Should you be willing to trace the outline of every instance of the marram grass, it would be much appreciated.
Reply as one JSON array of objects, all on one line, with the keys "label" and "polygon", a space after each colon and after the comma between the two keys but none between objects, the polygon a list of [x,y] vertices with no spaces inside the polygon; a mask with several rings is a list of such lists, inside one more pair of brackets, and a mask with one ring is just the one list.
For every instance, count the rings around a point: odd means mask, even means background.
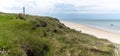
[{"label": "marram grass", "polygon": [[14,14],[0,13],[0,56],[114,56],[114,51],[115,47],[114,47],[113,43],[112,43],[107,40],[101,39],[97,39],[96,37],[86,34],[76,31],[65,26],[64,24],[60,23],[58,19],[50,17],[38,16],[24,15],[24,18],[27,20],[23,20],[19,18],[18,14]]}]

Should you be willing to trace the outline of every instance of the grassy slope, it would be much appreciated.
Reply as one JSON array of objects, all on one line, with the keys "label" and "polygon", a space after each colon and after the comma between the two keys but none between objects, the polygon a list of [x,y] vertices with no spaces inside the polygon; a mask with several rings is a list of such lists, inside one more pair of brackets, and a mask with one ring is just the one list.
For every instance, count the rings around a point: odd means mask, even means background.
[{"label": "grassy slope", "polygon": [[[106,40],[101,39],[97,39],[96,37],[79,32],[76,31],[72,29],[70,29],[59,22],[57,19],[49,17],[37,16],[33,16],[27,15],[25,16],[27,20],[23,20],[19,19],[17,14],[10,14],[0,13],[0,56],[31,56],[29,55],[38,56],[113,56],[114,54],[114,48],[113,44]],[[39,27],[34,30],[32,30],[35,24],[34,22],[41,24],[41,21],[46,23],[48,25],[45,27]],[[39,19],[36,19],[37,18]]]}]

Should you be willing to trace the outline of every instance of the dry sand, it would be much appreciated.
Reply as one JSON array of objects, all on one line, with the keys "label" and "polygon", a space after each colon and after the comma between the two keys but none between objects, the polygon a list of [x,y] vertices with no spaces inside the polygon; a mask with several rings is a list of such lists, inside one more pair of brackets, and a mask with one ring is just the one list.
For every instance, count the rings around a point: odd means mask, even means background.
[{"label": "dry sand", "polygon": [[62,24],[63,22],[66,26],[71,28],[72,29],[76,29],[74,30],[81,31],[83,33],[89,34],[97,37],[98,38],[107,39],[112,42],[115,43],[120,44],[120,34],[112,32],[106,30],[100,29],[93,27],[88,26],[86,25],[74,23],[63,21],[61,21]]}]

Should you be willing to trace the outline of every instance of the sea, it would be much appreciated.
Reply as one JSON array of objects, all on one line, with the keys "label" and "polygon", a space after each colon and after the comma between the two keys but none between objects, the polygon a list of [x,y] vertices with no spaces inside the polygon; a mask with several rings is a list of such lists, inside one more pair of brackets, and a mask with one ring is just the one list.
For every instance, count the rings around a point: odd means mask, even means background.
[{"label": "sea", "polygon": [[71,22],[79,24],[83,24],[88,26],[97,28],[102,29],[108,31],[114,32],[115,33],[119,33],[120,35],[120,20],[62,20],[64,21]]}]

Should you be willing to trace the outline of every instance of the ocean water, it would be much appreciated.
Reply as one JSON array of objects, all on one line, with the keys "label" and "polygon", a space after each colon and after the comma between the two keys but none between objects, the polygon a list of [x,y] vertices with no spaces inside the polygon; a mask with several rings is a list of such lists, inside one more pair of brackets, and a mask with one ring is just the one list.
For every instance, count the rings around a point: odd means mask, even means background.
[{"label": "ocean water", "polygon": [[84,24],[89,26],[98,28],[103,29],[109,31],[116,32],[114,33],[119,33],[120,35],[120,20],[64,20],[66,21],[80,24]]}]

